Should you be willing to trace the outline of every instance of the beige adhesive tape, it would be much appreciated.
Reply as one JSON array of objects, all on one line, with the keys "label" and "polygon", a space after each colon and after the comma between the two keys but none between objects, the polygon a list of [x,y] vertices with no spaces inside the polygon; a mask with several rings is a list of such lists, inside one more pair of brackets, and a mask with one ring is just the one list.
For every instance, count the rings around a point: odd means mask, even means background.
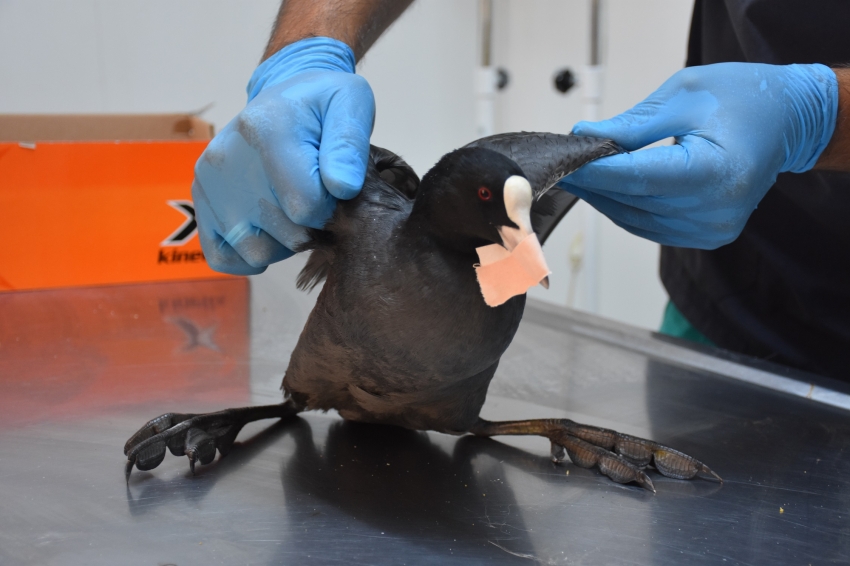
[{"label": "beige adhesive tape", "polygon": [[499,244],[495,244],[477,248],[480,264],[475,267],[479,284],[486,304],[492,307],[498,306],[515,296],[526,293],[528,289],[540,283],[550,272],[536,234],[531,234],[523,239],[513,250],[509,251]]}]

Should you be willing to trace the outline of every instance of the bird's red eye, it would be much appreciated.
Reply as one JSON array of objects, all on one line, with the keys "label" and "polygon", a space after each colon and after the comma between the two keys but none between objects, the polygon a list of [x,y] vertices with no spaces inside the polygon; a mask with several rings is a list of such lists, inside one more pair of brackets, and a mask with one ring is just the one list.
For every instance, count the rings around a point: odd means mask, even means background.
[{"label": "bird's red eye", "polygon": [[478,190],[478,194],[479,198],[483,201],[489,201],[492,197],[492,192],[486,187],[480,187]]}]

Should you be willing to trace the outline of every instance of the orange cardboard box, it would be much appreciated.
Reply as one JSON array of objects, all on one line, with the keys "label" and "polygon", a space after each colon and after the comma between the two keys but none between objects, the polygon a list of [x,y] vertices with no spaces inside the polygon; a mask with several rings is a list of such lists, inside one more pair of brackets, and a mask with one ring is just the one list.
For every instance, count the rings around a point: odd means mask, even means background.
[{"label": "orange cardboard box", "polygon": [[0,115],[0,291],[219,277],[226,277],[208,267],[197,237],[191,194],[194,164],[213,135],[211,125],[191,115]]}]

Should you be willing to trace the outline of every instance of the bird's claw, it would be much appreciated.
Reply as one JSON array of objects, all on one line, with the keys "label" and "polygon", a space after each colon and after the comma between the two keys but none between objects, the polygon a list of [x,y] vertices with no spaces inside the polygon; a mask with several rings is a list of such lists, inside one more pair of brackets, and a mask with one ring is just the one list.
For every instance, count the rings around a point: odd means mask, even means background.
[{"label": "bird's claw", "polygon": [[[195,461],[198,460],[203,465],[209,464],[215,458],[216,444],[216,438],[207,433],[203,430],[198,428],[191,428],[186,432],[185,447],[184,451],[190,462],[190,467],[193,475],[195,471]],[[222,450],[223,455],[229,447],[229,445]]]},{"label": "bird's claw", "polygon": [[219,412],[199,415],[168,413],[151,420],[132,436],[125,445],[124,452],[128,459],[125,468],[125,476],[128,482],[133,467],[143,471],[154,469],[164,460],[166,448],[175,456],[185,455],[189,458],[190,469],[194,475],[196,461],[205,466],[214,460],[216,448],[223,456],[229,451],[238,433],[244,424],[244,420],[237,418],[233,410]]},{"label": "bird's claw", "polygon": [[685,480],[697,477],[722,482],[722,478],[706,465],[689,455],[652,441],[606,429],[579,424],[568,420],[562,420],[548,435],[552,443],[552,451],[553,461],[558,461],[555,454],[561,454],[556,447],[562,448],[576,465],[587,468],[596,467],[605,475],[619,483],[635,482],[654,493],[655,489],[651,479],[643,470],[652,464],[663,476]]},{"label": "bird's claw", "polygon": [[553,463],[559,463],[563,461],[567,454],[565,448],[553,441],[551,443],[551,459]]},{"label": "bird's claw", "polygon": [[288,398],[282,404],[274,405],[245,407],[204,414],[190,414],[168,413],[151,420],[135,433],[125,444],[124,453],[128,459],[124,470],[128,482],[133,466],[140,470],[149,470],[158,466],[164,460],[166,448],[175,456],[186,455],[189,460],[190,468],[194,475],[196,462],[205,465],[213,461],[217,449],[222,456],[226,456],[232,447],[236,437],[244,425],[250,422],[270,418],[291,418],[304,408]]},{"label": "bird's claw", "polygon": [[601,473],[618,483],[634,482],[655,494],[653,482],[643,470],[651,465],[665,476],[677,479],[690,479],[697,477],[722,482],[722,478],[703,463],[688,455],[653,441],[620,433],[616,431],[577,423],[568,419],[538,419],[495,422],[479,419],[469,430],[476,435],[489,437],[503,435],[537,435],[547,437],[551,443],[551,458],[554,463],[560,463],[567,454],[573,463],[584,468],[598,468]]}]

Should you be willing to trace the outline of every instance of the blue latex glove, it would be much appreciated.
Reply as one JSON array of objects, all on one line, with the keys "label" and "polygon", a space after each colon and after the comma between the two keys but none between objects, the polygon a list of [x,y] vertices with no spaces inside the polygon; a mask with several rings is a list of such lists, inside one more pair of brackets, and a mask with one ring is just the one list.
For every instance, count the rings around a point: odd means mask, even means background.
[{"label": "blue latex glove", "polygon": [[833,135],[837,115],[838,89],[835,73],[823,65],[776,66],[763,64],[729,63],[684,69],[671,77],[654,93],[632,109],[609,120],[595,123],[579,122],[572,131],[576,134],[612,138],[630,152],[668,137],[675,137],[675,144],[607,157],[587,164],[561,182],[561,187],[588,202],[618,225],[635,234],[665,245],[713,249],[733,241],[742,231],[746,221],[781,172],[802,173],[812,168]]},{"label": "blue latex glove", "polygon": [[290,257],[298,246],[307,240],[306,227],[321,228],[331,215],[337,199],[350,199],[359,193],[365,177],[375,110],[374,96],[366,80],[355,74],[355,58],[349,46],[330,38],[309,38],[287,46],[262,63],[255,71],[248,85],[248,105],[211,142],[196,164],[193,196],[201,244],[208,263],[216,270],[234,274],[260,274],[269,264]]}]

